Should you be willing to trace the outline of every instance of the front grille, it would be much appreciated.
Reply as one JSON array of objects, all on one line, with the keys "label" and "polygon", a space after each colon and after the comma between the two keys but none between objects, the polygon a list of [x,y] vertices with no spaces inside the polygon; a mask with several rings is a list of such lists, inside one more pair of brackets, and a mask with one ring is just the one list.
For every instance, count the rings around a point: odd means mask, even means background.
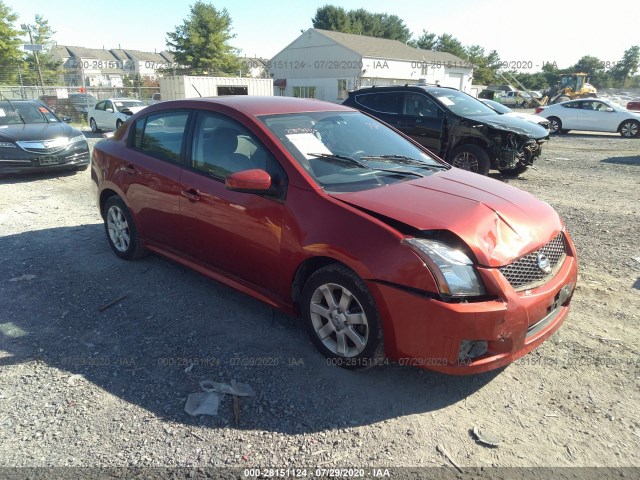
[{"label": "front grille", "polygon": [[17,145],[27,152],[32,153],[43,155],[47,155],[56,154],[65,150],[68,146],[65,138],[65,142],[55,143],[49,146],[45,142],[41,141],[20,141],[16,142]]},{"label": "front grille", "polygon": [[[522,290],[540,285],[555,274],[558,267],[561,266],[566,254],[565,249],[565,242],[563,234],[559,233],[556,237],[543,247],[523,257],[511,264],[498,268],[501,272],[515,290]],[[544,254],[548,259],[552,271],[546,274],[538,265],[538,253]]]}]

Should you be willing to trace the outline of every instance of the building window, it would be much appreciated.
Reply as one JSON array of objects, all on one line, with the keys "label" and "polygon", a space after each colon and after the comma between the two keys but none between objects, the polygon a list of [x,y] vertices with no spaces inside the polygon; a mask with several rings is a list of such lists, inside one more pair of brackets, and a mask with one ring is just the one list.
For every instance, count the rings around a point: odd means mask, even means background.
[{"label": "building window", "polygon": [[422,62],[421,71],[421,76],[427,76],[428,74],[428,67],[426,62]]},{"label": "building window", "polygon": [[343,100],[347,98],[347,80],[345,79],[339,79],[337,80],[338,84],[338,98],[339,100]]},{"label": "building window", "polygon": [[297,98],[316,98],[316,86],[304,86],[302,87],[293,87],[293,96]]},{"label": "building window", "polygon": [[281,96],[285,96],[285,87],[280,87],[279,90],[279,95]]}]

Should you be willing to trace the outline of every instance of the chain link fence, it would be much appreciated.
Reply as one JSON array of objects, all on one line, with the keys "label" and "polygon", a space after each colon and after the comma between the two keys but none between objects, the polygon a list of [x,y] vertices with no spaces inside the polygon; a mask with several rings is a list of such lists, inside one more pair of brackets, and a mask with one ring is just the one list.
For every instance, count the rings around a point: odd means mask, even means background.
[{"label": "chain link fence", "polygon": [[37,86],[4,85],[0,87],[0,98],[5,98],[11,100],[39,100],[45,102],[58,116],[69,116],[77,123],[87,123],[87,111],[101,100],[111,98],[130,98],[140,100],[147,104],[155,103],[160,91],[159,87],[110,87],[106,86],[92,87],[47,86],[43,87]]}]

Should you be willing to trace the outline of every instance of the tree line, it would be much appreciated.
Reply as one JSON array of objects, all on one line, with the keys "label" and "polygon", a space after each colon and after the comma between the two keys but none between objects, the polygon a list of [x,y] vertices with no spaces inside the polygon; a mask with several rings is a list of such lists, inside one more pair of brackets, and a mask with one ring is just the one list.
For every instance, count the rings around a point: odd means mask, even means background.
[{"label": "tree line", "polygon": [[[464,45],[450,33],[440,35],[424,30],[415,38],[402,19],[395,15],[370,12],[362,8],[348,11],[338,6],[326,5],[317,9],[311,23],[314,28],[357,34],[400,41],[415,48],[450,53],[474,65],[474,83],[481,85],[501,83],[499,72],[509,70],[496,50],[487,51],[480,45]],[[226,9],[217,10],[213,5],[197,0],[191,7],[187,18],[172,31],[167,33],[166,44],[175,58],[175,63],[184,68],[172,68],[170,73],[200,75],[237,75],[242,67],[238,50],[230,44],[235,35],[231,33],[232,19]],[[54,45],[55,32],[43,16],[35,14],[35,23],[31,25],[22,24],[20,31],[16,28],[17,16],[4,2],[0,0],[0,84],[19,84],[35,85],[39,83],[36,55],[21,49],[23,43],[41,44],[47,47]],[[544,64],[541,71],[533,73],[510,70],[526,88],[541,89],[554,85],[561,73],[586,72],[596,88],[623,87],[640,88],[640,75],[636,75],[639,68],[640,46],[633,46],[625,51],[619,62],[606,63],[595,57],[587,55],[580,58],[576,64],[566,69],[560,69],[553,63]],[[44,85],[58,85],[63,70],[61,61],[53,57],[48,48],[37,55]],[[135,73],[124,78],[125,86],[141,86],[145,80]]]}]

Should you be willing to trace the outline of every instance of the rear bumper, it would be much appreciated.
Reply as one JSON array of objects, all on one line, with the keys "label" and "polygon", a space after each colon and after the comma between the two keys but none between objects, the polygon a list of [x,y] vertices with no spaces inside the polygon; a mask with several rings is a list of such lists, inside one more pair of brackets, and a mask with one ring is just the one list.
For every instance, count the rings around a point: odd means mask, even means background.
[{"label": "rear bumper", "polygon": [[[546,284],[534,289],[516,293],[497,269],[489,269],[481,272],[488,289],[502,292],[498,300],[472,303],[447,303],[390,286],[371,282],[370,287],[383,314],[386,356],[391,361],[450,374],[460,375],[481,373],[505,366],[533,350],[553,334],[565,320],[569,311],[569,305],[577,280],[577,262],[574,254],[566,258],[558,273]],[[487,345],[487,353],[472,359],[460,359],[461,344],[465,341],[484,341]]]}]

